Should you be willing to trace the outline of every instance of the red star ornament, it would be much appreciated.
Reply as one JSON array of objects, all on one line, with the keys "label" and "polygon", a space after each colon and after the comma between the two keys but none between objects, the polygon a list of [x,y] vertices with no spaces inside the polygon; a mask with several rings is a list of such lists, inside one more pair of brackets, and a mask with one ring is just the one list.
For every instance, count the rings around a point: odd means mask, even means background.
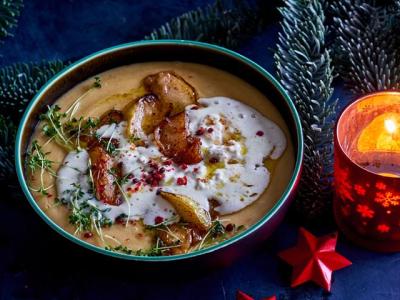
[{"label": "red star ornament", "polygon": [[338,236],[337,232],[318,238],[305,229],[300,227],[299,232],[298,242],[295,247],[285,250],[279,253],[278,256],[289,264],[293,266],[292,280],[291,287],[295,287],[308,281],[312,281],[323,287],[325,290],[330,291],[331,287],[331,282],[332,272],[351,265],[351,262],[335,251]]},{"label": "red star ornament", "polygon": [[261,300],[277,300],[276,296],[271,296],[269,297],[264,298]]},{"label": "red star ornament", "polygon": [[[236,300],[255,300],[254,298],[243,292],[239,290],[237,291]],[[264,298],[261,300],[276,300],[276,296],[271,296],[269,297]]]},{"label": "red star ornament", "polygon": [[254,298],[243,292],[239,290],[237,291],[236,300],[254,300]]}]

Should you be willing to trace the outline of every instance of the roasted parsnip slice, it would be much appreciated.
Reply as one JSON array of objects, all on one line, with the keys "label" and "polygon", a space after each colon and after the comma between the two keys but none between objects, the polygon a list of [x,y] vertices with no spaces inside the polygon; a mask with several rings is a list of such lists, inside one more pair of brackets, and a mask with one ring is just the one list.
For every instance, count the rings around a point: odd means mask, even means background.
[{"label": "roasted parsnip slice", "polygon": [[161,122],[159,126],[155,129],[154,134],[155,140],[161,152],[166,156],[173,159],[177,163],[193,164],[198,163],[202,160],[201,149],[201,142],[199,138],[190,135],[188,129],[188,123],[185,111],[173,117],[167,118]]},{"label": "roasted parsnip slice", "polygon": [[[121,204],[121,200],[119,188],[115,183],[116,177],[120,176],[120,169],[118,166],[114,166],[114,163],[110,155],[100,146],[97,145],[89,149],[89,155],[91,163],[93,182],[96,198],[101,201],[108,204],[113,205],[117,205]],[[117,170],[113,173],[118,173],[116,174],[111,173],[111,170]]]},{"label": "roasted parsnip slice", "polygon": [[127,131],[128,136],[133,137],[133,141],[138,141],[142,140],[156,128],[170,111],[170,104],[164,105],[154,94],[148,94],[144,96],[137,99],[125,108],[124,113],[125,118],[128,122]]},{"label": "roasted parsnip slice", "polygon": [[209,212],[200,207],[195,201],[188,197],[183,195],[162,191],[160,193],[161,197],[169,202],[175,209],[179,215],[183,220],[192,224],[198,228],[202,230],[206,231],[210,228],[212,224],[211,219]]},{"label": "roasted parsnip slice", "polygon": [[143,81],[143,83],[146,89],[157,96],[163,103],[172,105],[171,116],[175,115],[184,111],[187,105],[196,104],[198,98],[196,90],[187,82],[183,78],[171,71],[162,71],[155,74],[147,76]]}]

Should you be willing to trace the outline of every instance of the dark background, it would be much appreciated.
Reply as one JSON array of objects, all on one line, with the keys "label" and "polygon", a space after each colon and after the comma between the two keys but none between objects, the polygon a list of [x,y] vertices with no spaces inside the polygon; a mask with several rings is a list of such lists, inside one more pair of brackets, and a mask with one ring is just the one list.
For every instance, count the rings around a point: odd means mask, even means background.
[{"label": "dark background", "polygon": [[[376,254],[360,249],[341,239],[338,244],[338,250],[353,262],[352,266],[334,273],[331,294],[312,284],[307,284],[294,290],[289,288],[290,269],[277,259],[277,252],[294,244],[297,236],[298,225],[288,217],[274,235],[257,249],[225,268],[200,272],[197,268],[192,268],[189,274],[173,267],[151,269],[128,262],[108,259],[80,248],[53,232],[34,212],[23,197],[16,200],[4,191],[0,201],[0,299],[180,299],[185,300],[234,299],[237,289],[242,290],[258,299],[275,294],[280,299],[400,299],[400,254]],[[104,0],[60,1],[26,0],[18,26],[13,32],[13,36],[0,45],[0,65],[5,66],[15,62],[25,62],[55,59],[74,60],[101,49],[121,43],[138,40],[170,19],[189,10],[213,2],[204,0],[132,1],[108,1]],[[272,50],[276,43],[278,29],[276,7],[276,1],[270,1],[270,25],[262,32],[245,42],[236,50],[252,59],[274,74]],[[350,99],[341,88],[337,88],[335,94],[342,106]],[[325,233],[333,230],[329,225],[312,231],[316,233]]]}]

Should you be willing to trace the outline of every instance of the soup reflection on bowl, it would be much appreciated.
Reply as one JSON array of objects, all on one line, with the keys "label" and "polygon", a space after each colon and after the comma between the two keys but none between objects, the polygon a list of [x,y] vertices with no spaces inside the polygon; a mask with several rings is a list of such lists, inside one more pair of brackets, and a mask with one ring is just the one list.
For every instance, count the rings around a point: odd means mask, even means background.
[{"label": "soup reflection on bowl", "polygon": [[38,94],[29,106],[21,123],[17,141],[17,169],[20,181],[29,201],[43,218],[55,229],[73,241],[104,254],[138,260],[171,260],[193,257],[225,248],[235,248],[236,241],[265,239],[282,218],[298,180],[302,155],[301,131],[298,117],[291,102],[270,75],[252,62],[228,50],[207,44],[179,41],[160,41],[127,44],[102,51],[80,61],[53,78]]}]

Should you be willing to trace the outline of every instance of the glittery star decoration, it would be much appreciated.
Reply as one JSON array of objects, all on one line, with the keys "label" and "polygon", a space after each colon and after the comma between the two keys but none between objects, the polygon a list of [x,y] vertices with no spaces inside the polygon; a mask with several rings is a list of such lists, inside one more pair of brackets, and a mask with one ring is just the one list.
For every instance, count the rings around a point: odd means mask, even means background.
[{"label": "glittery star decoration", "polygon": [[331,287],[331,282],[332,272],[351,265],[351,262],[336,252],[335,251],[338,236],[337,233],[330,234],[319,238],[316,237],[304,228],[300,228],[298,242],[296,246],[292,248],[283,251],[278,254],[281,259],[293,266],[292,280],[291,287],[295,287],[308,281],[312,281],[323,287],[325,290],[330,291]]}]

